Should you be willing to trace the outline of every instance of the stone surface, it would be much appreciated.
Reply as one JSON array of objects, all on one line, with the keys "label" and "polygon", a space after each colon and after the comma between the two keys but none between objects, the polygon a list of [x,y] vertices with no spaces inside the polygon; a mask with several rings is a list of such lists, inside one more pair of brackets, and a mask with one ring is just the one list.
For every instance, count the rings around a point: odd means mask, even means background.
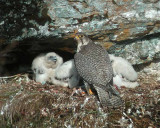
[{"label": "stone surface", "polygon": [[[0,50],[5,52],[6,44],[13,43],[18,41],[21,46],[23,44],[31,47],[26,47],[26,51],[37,52],[42,52],[41,48],[42,49],[46,49],[51,48],[65,50],[73,53],[76,48],[74,41],[71,37],[75,28],[83,32],[90,36],[91,39],[96,41],[102,44],[108,49],[110,53],[127,58],[132,64],[140,64],[144,63],[149,62],[156,58],[160,59],[160,36],[159,38],[160,30],[160,1],[156,0],[88,0],[32,0],[28,0],[10,1],[1,0],[0,5],[1,5],[0,12],[1,12],[0,19]],[[14,51],[16,45],[14,48],[10,47],[9,51]],[[43,46],[40,44],[46,44]],[[3,58],[1,54],[0,58]],[[3,53],[8,53],[8,51]]]},{"label": "stone surface", "polygon": [[135,65],[136,64],[141,64],[151,62],[155,59],[156,59],[160,60],[160,38],[151,38],[148,40],[144,38],[145,39],[135,41],[126,45],[126,43],[122,45],[119,46],[115,45],[111,48],[110,49],[109,51],[112,53],[113,53],[117,56],[122,56],[122,57],[127,59],[130,62]]}]

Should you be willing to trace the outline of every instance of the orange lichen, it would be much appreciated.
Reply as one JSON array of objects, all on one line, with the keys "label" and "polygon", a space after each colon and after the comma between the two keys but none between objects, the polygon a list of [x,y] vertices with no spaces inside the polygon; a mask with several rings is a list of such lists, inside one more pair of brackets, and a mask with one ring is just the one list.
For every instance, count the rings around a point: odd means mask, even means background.
[{"label": "orange lichen", "polygon": [[122,30],[124,31],[120,31],[114,34],[118,35],[116,40],[119,41],[124,40],[130,36],[130,29],[127,28],[127,29]]},{"label": "orange lichen", "polygon": [[78,33],[78,29],[75,29],[74,32],[65,36],[64,39],[73,38],[75,38],[76,33]]},{"label": "orange lichen", "polygon": [[75,51],[71,48],[65,47],[61,48],[58,49],[64,51],[65,51],[73,54],[74,52]]},{"label": "orange lichen", "polygon": [[103,43],[103,46],[107,49],[108,49],[112,46],[115,45],[111,42],[107,42]]}]

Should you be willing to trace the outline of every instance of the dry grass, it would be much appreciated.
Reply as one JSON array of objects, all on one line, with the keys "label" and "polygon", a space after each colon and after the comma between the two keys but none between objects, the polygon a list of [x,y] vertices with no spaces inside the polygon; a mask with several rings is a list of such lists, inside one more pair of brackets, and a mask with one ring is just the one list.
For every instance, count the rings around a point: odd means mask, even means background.
[{"label": "dry grass", "polygon": [[28,78],[24,75],[20,75],[7,80],[9,81],[4,84],[1,84],[0,89],[0,107],[1,111],[0,120],[0,127],[26,127],[33,128],[31,127],[43,128],[52,127],[56,128],[75,127],[81,127],[86,128],[91,127],[105,127],[116,128],[132,126],[135,128],[155,127],[159,127],[160,117],[160,88],[159,83],[155,82],[153,78],[148,78],[148,82],[145,77],[146,76],[140,77],[140,86],[134,89],[123,88],[120,90],[123,98],[125,101],[125,106],[123,112],[119,110],[108,110],[107,113],[102,111],[99,104],[94,96],[81,96],[77,95],[72,97],[72,90],[67,88],[59,87],[52,85],[42,85],[30,80],[25,80]]}]

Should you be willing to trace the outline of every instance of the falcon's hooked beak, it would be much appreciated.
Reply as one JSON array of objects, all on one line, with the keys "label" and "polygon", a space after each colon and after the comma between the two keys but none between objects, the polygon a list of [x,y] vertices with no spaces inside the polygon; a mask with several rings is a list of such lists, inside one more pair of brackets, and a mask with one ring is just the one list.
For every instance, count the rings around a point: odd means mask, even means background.
[{"label": "falcon's hooked beak", "polygon": [[74,39],[79,40],[80,40],[79,36],[77,34]]},{"label": "falcon's hooked beak", "polygon": [[74,39],[78,40],[76,41],[81,40],[82,36],[83,35],[76,34]]},{"label": "falcon's hooked beak", "polygon": [[80,40],[78,32],[77,28],[76,30],[75,28],[73,36],[75,40]]}]

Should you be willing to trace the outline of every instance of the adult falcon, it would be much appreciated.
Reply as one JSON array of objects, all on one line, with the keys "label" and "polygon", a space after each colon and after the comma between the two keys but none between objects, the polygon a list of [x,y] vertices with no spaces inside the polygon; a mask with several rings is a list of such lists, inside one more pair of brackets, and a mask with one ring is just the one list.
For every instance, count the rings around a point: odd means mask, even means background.
[{"label": "adult falcon", "polygon": [[97,44],[90,39],[85,34],[81,33],[76,33],[75,36],[75,38],[78,44],[77,49],[77,51],[74,57],[76,68],[79,74],[82,78],[84,81],[85,86],[88,92],[89,92],[90,88],[94,88],[96,91],[101,104],[104,108],[109,107],[117,107],[122,106],[122,101],[119,95],[119,92],[114,88],[113,83],[113,71],[109,57],[107,52],[105,48],[98,44]]}]

